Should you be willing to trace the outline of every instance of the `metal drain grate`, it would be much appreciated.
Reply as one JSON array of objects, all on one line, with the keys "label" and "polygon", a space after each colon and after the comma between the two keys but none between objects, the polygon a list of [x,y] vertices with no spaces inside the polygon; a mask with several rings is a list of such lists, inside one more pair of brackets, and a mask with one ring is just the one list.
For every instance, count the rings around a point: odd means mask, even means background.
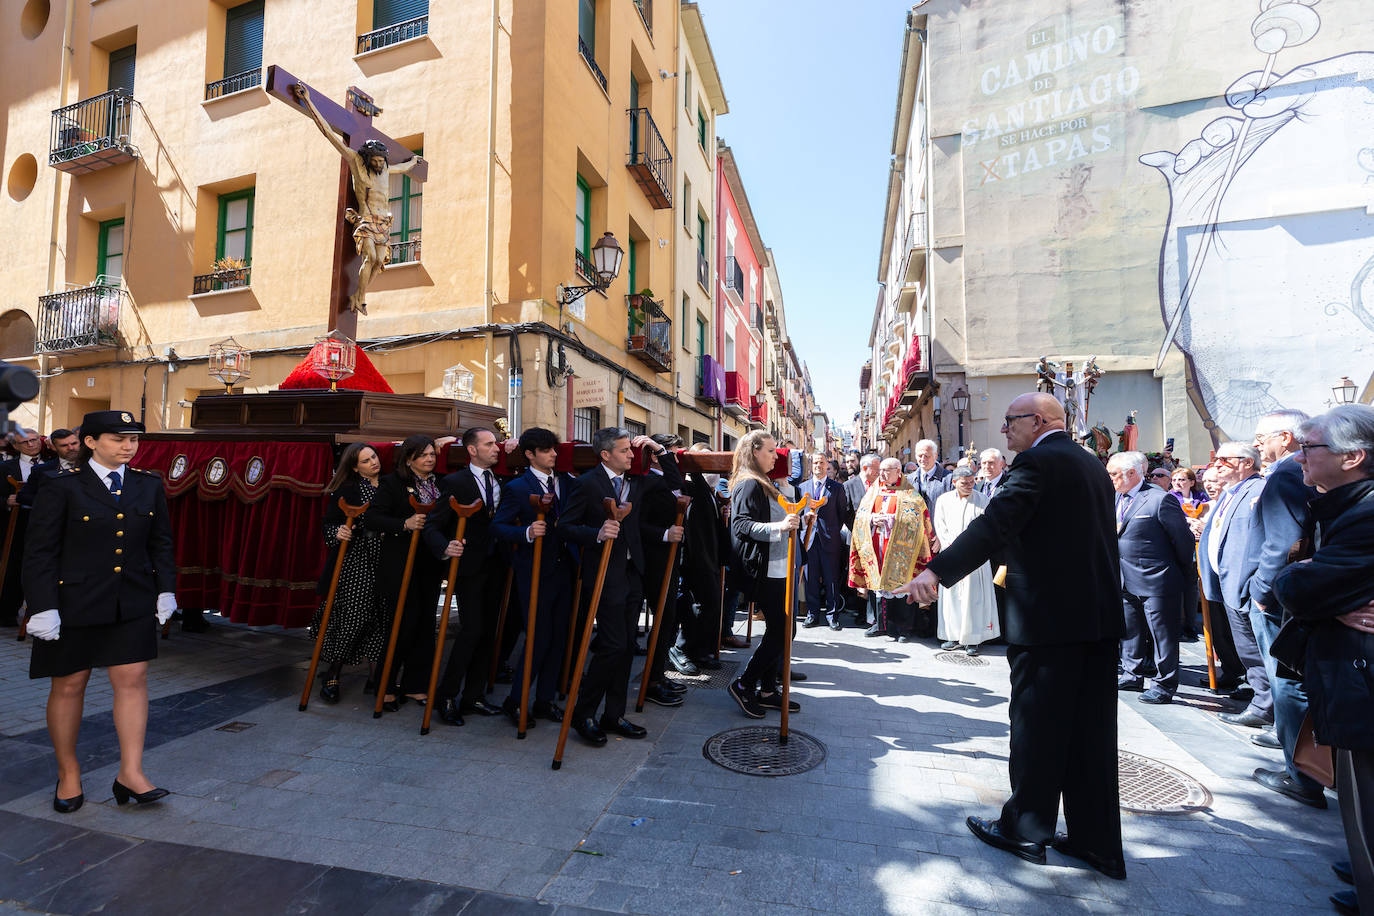
[{"label": "metal drain grate", "polygon": [[1209,808],[1213,796],[1205,787],[1188,775],[1172,767],[1155,760],[1125,751],[1118,751],[1118,771],[1120,787],[1120,806],[1123,810],[1145,814],[1185,814]]},{"label": "metal drain grate", "polygon": [[700,669],[700,674],[695,676],[685,675],[675,670],[670,664],[666,672],[666,679],[687,687],[724,689],[734,678],[741,663],[722,661],[720,669],[712,671],[705,669]]},{"label": "metal drain grate", "polygon": [[703,757],[730,771],[746,775],[770,777],[794,775],[806,772],[823,763],[826,757],[825,747],[820,741],[805,733],[789,728],[789,739],[785,746],[779,743],[779,728],[754,726],[727,730],[713,736],[703,745]]},{"label": "metal drain grate", "polygon": [[987,666],[988,662],[980,656],[971,656],[960,650],[954,651],[942,651],[936,653],[935,658],[939,661],[957,666],[974,667]]}]

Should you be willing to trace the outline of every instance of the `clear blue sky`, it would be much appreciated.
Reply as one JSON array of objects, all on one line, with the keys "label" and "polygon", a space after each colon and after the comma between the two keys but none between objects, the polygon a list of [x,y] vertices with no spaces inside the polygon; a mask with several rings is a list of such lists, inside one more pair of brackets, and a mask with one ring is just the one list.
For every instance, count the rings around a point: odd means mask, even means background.
[{"label": "clear blue sky", "polygon": [[898,74],[908,0],[787,0],[698,0],[731,112],[717,121],[717,133],[733,149],[764,243],[774,251],[785,303],[787,325],[799,357],[808,364],[819,406],[835,421],[848,426],[858,406],[858,374],[868,355],[867,342],[877,290],[878,263]]}]

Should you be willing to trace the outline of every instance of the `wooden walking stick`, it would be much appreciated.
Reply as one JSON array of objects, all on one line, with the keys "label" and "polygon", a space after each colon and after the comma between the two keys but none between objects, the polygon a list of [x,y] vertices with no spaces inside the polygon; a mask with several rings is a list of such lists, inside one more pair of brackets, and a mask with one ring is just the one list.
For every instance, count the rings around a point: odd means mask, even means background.
[{"label": "wooden walking stick", "polygon": [[[517,739],[525,739],[526,731],[533,653],[533,640],[535,631],[541,568],[543,535],[533,539],[534,552],[524,652],[524,662],[522,678],[520,708],[517,735]],[[537,510],[536,521],[543,522],[547,513],[553,508],[553,493],[529,494],[530,504]]]},{"label": "wooden walking stick", "polygon": [[1197,555],[1197,549],[1195,546],[1195,565],[1199,578],[1199,595],[1201,606],[1205,653],[1209,683],[1209,689],[1215,691],[1217,687],[1217,682],[1210,616],[1209,603],[1202,588],[1200,561]]},{"label": "wooden walking stick", "polygon": [[[385,694],[390,685],[390,676],[397,641],[416,554],[423,526],[413,531],[408,551],[381,674],[378,683],[377,697],[373,713],[374,718],[381,718]],[[412,495],[408,501],[417,514],[426,515],[435,507],[433,503],[421,504]]]},{"label": "wooden walking stick", "polygon": [[513,582],[513,567],[508,567],[494,637],[494,641],[486,688],[488,692],[493,691],[499,666],[503,634]]},{"label": "wooden walking stick", "polygon": [[722,564],[720,571],[719,600],[718,605],[719,609],[718,618],[718,624],[716,630],[716,636],[715,661],[719,661],[721,652],[723,631],[723,610],[725,591],[726,570]]},{"label": "wooden walking stick", "polygon": [[[551,769],[557,770],[561,768],[563,754],[573,717],[573,712],[581,682],[592,631],[603,588],[611,553],[610,540],[603,542],[598,569],[585,623],[584,623],[566,705],[567,711],[563,719]],[[603,500],[607,518],[619,522],[629,515],[632,508],[630,503],[617,504],[615,499],[607,497]]]},{"label": "wooden walking stick", "polygon": [[569,688],[573,651],[578,630],[578,625],[582,588],[582,578],[581,565],[579,561],[576,578],[563,664],[560,681],[562,698],[566,698]]},{"label": "wooden walking stick", "polygon": [[[327,628],[331,615],[345,555],[351,539],[341,541],[321,616],[319,627],[305,684],[298,707],[299,711],[306,711],[318,665]],[[355,519],[364,513],[369,504],[365,503],[360,506],[353,506],[340,497],[338,504],[346,519],[343,529],[352,532]]]},{"label": "wooden walking stick", "polygon": [[[0,588],[2,588],[8,571],[10,556],[13,544],[20,507],[17,503],[10,508],[3,545],[0,554]],[[22,607],[19,613],[17,640],[22,641],[26,638],[27,615]],[[16,495],[22,486],[22,481],[7,475],[6,480],[13,491]]]},{"label": "wooden walking stick", "polygon": [[[787,557],[787,574],[784,605],[782,693],[779,744],[785,746],[788,742],[792,632],[796,596],[794,563],[798,532],[794,530],[788,533]],[[792,515],[804,510],[812,503],[811,497],[805,495],[797,502],[789,502],[779,493],[777,501],[787,515]]]},{"label": "wooden walking stick", "polygon": [[[420,732],[421,736],[429,734],[443,650],[460,557],[451,557],[449,563],[447,573],[447,580],[435,649]],[[459,504],[455,497],[450,496],[449,503],[458,520],[454,540],[464,540],[467,519],[483,508],[483,502],[479,500],[468,504]]]},{"label": "wooden walking stick", "polygon": [[[655,651],[665,605],[680,542],[676,540],[670,544],[667,559],[667,565],[659,592],[657,603],[646,651],[645,663],[641,675],[641,685],[636,705],[636,712],[642,712],[646,698]],[[683,524],[686,511],[691,502],[689,496],[679,496],[676,501],[676,515],[673,525],[680,528]]]}]

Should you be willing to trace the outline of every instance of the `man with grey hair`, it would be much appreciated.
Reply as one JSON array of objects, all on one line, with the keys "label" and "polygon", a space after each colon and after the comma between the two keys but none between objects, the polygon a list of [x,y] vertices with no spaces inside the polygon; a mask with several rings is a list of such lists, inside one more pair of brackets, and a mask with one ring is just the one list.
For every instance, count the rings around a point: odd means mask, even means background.
[{"label": "man with grey hair", "polygon": [[1298,431],[1308,415],[1295,409],[1266,414],[1257,425],[1254,441],[1261,455],[1266,481],[1255,510],[1250,536],[1258,562],[1248,584],[1250,622],[1263,657],[1270,686],[1275,724],[1273,735],[1262,731],[1251,738],[1256,745],[1282,748],[1286,766],[1275,770],[1256,768],[1252,777],[1263,786],[1305,804],[1326,807],[1322,785],[1297,769],[1293,757],[1299,730],[1308,710],[1307,698],[1301,682],[1280,674],[1269,649],[1283,622],[1283,611],[1273,593],[1274,578],[1289,561],[1290,550],[1300,539],[1309,517],[1309,503],[1317,491],[1303,483],[1302,467],[1292,457],[1299,452]]},{"label": "man with grey hair", "polygon": [[916,459],[916,469],[906,471],[912,485],[921,492],[928,506],[933,506],[938,497],[948,489],[946,479],[949,473],[938,461],[937,446],[935,442],[929,439],[922,439],[916,443],[913,451]]},{"label": "man with grey hair", "polygon": [[[1179,637],[1182,621],[1182,599],[1191,578],[1194,542],[1179,501],[1166,491],[1148,483],[1144,476],[1148,463],[1144,454],[1134,450],[1111,455],[1106,468],[1116,493],[1116,527],[1119,546],[1123,611],[1126,631],[1121,644],[1121,674],[1118,690],[1143,690],[1139,701],[1156,705],[1170,703],[1179,683]],[[1154,668],[1146,689],[1147,652]]]},{"label": "man with grey hair", "polygon": [[1220,718],[1226,723],[1259,729],[1273,722],[1272,698],[1262,653],[1255,638],[1249,617],[1249,583],[1258,564],[1257,544],[1253,552],[1249,534],[1265,479],[1259,475],[1260,453],[1252,444],[1234,441],[1223,443],[1217,450],[1215,462],[1218,478],[1225,488],[1208,516],[1199,546],[1203,592],[1209,600],[1225,606],[1232,644],[1253,693],[1247,708],[1240,713],[1221,713]]}]

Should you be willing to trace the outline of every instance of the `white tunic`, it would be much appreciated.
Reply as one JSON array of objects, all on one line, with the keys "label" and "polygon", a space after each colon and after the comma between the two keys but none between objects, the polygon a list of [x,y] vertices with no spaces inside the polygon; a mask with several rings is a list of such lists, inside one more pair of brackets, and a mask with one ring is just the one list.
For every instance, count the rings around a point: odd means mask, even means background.
[{"label": "white tunic", "polygon": [[[968,576],[951,586],[940,585],[938,599],[938,637],[942,640],[953,640],[964,646],[976,645],[1000,636],[992,574],[989,564],[985,563]],[[936,502],[933,523],[940,545],[949,545],[964,531],[972,520],[982,514],[981,494],[974,493],[967,499],[952,491],[941,495]]]}]

